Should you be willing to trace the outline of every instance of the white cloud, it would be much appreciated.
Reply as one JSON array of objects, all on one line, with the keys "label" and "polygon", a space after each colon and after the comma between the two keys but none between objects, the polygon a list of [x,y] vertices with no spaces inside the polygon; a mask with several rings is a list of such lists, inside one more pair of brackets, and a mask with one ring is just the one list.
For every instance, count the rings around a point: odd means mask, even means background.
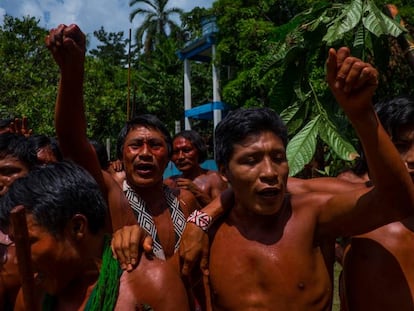
[{"label": "white cloud", "polygon": [[[132,24],[129,21],[129,15],[132,10],[128,0],[35,0],[0,0],[0,23],[3,24],[3,17],[4,13],[20,18],[24,16],[34,16],[40,20],[40,26],[47,28],[53,28],[60,24],[68,24],[75,23],[79,25],[81,29],[93,40],[93,31],[99,30],[102,25],[106,31],[111,32],[123,31],[125,36],[127,36],[130,28],[134,28],[140,21],[134,20]],[[210,8],[212,5],[213,0],[170,0],[169,7],[179,7],[188,12],[196,6]]]}]

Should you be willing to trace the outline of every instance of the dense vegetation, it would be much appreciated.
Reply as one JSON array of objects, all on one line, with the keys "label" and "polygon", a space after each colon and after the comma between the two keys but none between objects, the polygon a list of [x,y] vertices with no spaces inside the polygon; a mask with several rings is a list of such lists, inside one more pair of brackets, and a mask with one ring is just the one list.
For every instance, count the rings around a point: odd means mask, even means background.
[{"label": "dense vegetation", "polygon": [[[137,113],[153,113],[159,116],[173,133],[175,120],[183,121],[183,65],[175,53],[188,41],[199,37],[201,17],[216,14],[219,28],[216,63],[221,65],[222,100],[233,108],[245,106],[269,106],[280,112],[289,128],[290,138],[288,153],[292,175],[301,172],[303,176],[318,174],[334,175],[355,158],[357,142],[354,132],[333,99],[324,80],[324,64],[328,48],[346,45],[358,56],[375,64],[382,76],[375,101],[410,92],[414,83],[414,77],[395,38],[408,32],[382,13],[385,1],[363,0],[341,1],[289,0],[261,0],[257,1],[223,0],[215,1],[211,10],[196,8],[188,13],[176,8],[165,9],[168,1],[136,0],[131,2],[131,19],[138,15],[144,15],[144,21],[138,29],[133,30],[135,45],[129,45],[129,37],[122,32],[108,34],[103,27],[93,33],[100,42],[97,47],[88,51],[86,64],[85,99],[88,122],[88,135],[103,142],[109,137],[113,145],[119,130],[126,119]],[[39,21],[32,17],[17,18],[6,16],[0,32],[0,117],[27,116],[35,132],[53,135],[53,110],[58,80],[58,70],[43,43],[48,30],[39,27]],[[192,63],[193,102],[202,104],[211,98],[211,69],[208,63]],[[406,1],[394,1],[408,25],[414,25],[414,7]],[[196,130],[212,129],[212,124],[205,121],[193,121]],[[167,14],[180,15],[180,23],[175,22]]]}]

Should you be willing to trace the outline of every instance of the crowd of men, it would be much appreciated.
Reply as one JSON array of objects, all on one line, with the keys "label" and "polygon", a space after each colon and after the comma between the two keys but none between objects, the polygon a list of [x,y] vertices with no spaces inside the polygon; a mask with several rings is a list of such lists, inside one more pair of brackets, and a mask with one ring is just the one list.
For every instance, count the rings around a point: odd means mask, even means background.
[{"label": "crowd of men", "polygon": [[[342,275],[340,281],[341,309],[346,310],[412,310],[414,306],[414,233],[414,98],[402,97],[374,105],[372,99],[378,84],[378,72],[372,65],[352,56],[348,48],[330,49],[326,64],[326,79],[335,99],[344,111],[359,137],[367,170],[363,178],[349,179],[342,177],[303,179],[290,177],[286,154],[287,130],[278,114],[270,108],[241,108],[230,112],[215,128],[215,155],[218,171],[206,170],[200,166],[206,157],[206,144],[196,131],[183,131],[172,137],[163,122],[152,114],[138,115],[127,122],[119,133],[117,145],[117,167],[111,167],[98,144],[87,137],[83,92],[85,52],[85,37],[77,25],[60,25],[50,31],[45,42],[61,72],[55,110],[56,139],[31,133],[24,122],[10,120],[0,126],[0,276],[0,309],[6,310],[331,310],[334,289],[335,240],[343,238]],[[163,180],[164,170],[171,159],[181,173]],[[24,214],[24,229],[13,221],[16,213]]]}]

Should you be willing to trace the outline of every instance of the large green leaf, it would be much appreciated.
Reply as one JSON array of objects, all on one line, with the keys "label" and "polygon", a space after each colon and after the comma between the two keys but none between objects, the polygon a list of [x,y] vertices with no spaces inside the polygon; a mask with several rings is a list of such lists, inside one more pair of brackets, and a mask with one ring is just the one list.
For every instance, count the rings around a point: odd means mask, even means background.
[{"label": "large green leaf", "polygon": [[319,131],[320,121],[320,114],[313,119],[296,135],[292,138],[288,144],[287,149],[287,157],[290,169],[290,176],[294,176],[302,170],[306,164],[310,162],[315,152],[316,146],[316,141],[317,135]]},{"label": "large green leaf", "polygon": [[367,0],[365,4],[364,9],[364,14],[362,20],[365,27],[367,29],[372,33],[378,37],[382,35],[390,35],[396,37],[400,35],[405,31],[397,22],[390,18],[380,11],[376,5],[371,0]]},{"label": "large green leaf", "polygon": [[303,107],[305,103],[301,102],[295,102],[280,113],[280,116],[288,129],[288,135],[291,135],[295,133],[303,124],[305,119],[306,113],[306,108]]},{"label": "large green leaf", "polygon": [[326,34],[322,40],[326,42],[329,46],[335,41],[342,38],[345,33],[355,28],[360,21],[362,16],[363,9],[363,5],[361,0],[354,0],[349,4],[344,7],[343,11],[340,16],[333,21],[331,26],[328,29]]},{"label": "large green leaf", "polygon": [[342,159],[346,161],[350,161],[355,159],[358,155],[358,154],[354,147],[342,137],[335,127],[329,121],[320,122],[319,130],[319,134],[322,140]]}]

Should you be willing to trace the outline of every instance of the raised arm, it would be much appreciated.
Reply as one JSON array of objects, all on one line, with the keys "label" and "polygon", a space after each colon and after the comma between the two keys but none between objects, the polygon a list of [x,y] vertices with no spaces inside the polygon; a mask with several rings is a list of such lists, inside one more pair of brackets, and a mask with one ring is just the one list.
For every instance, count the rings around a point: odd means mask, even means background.
[{"label": "raised arm", "polygon": [[352,235],[368,231],[393,221],[399,220],[411,214],[414,207],[414,190],[413,183],[399,154],[378,119],[372,104],[372,98],[378,83],[378,73],[371,65],[351,56],[348,48],[342,48],[337,51],[330,49],[327,63],[327,81],[337,101],[344,110],[356,131],[362,144],[374,187],[369,193],[364,189],[336,195],[331,198],[324,204],[319,217],[319,228],[322,233],[332,233],[336,235]]},{"label": "raised arm", "polygon": [[60,70],[60,78],[58,92],[55,109],[55,128],[61,150],[64,157],[71,159],[89,171],[94,177],[100,186],[102,191],[106,194],[107,190],[95,151],[88,141],[86,133],[86,119],[84,111],[83,91],[84,71],[85,53],[86,49],[85,44],[85,36],[81,31],[78,26],[73,24],[69,26],[60,25],[55,29],[50,30],[49,34],[46,38],[46,45],[51,52],[54,59]]},{"label": "raised arm", "polygon": [[59,86],[55,109],[55,126],[60,148],[64,157],[72,160],[83,167],[94,177],[108,201],[110,212],[110,225],[115,232],[112,246],[123,268],[130,270],[132,265],[138,261],[138,247],[142,245],[146,251],[151,249],[150,240],[143,235],[143,231],[137,224],[132,210],[121,189],[112,177],[102,171],[95,150],[89,142],[86,132],[86,121],[83,94],[85,51],[85,36],[77,25],[60,25],[55,29],[51,30],[45,40],[47,46],[60,69],[60,77]]}]

